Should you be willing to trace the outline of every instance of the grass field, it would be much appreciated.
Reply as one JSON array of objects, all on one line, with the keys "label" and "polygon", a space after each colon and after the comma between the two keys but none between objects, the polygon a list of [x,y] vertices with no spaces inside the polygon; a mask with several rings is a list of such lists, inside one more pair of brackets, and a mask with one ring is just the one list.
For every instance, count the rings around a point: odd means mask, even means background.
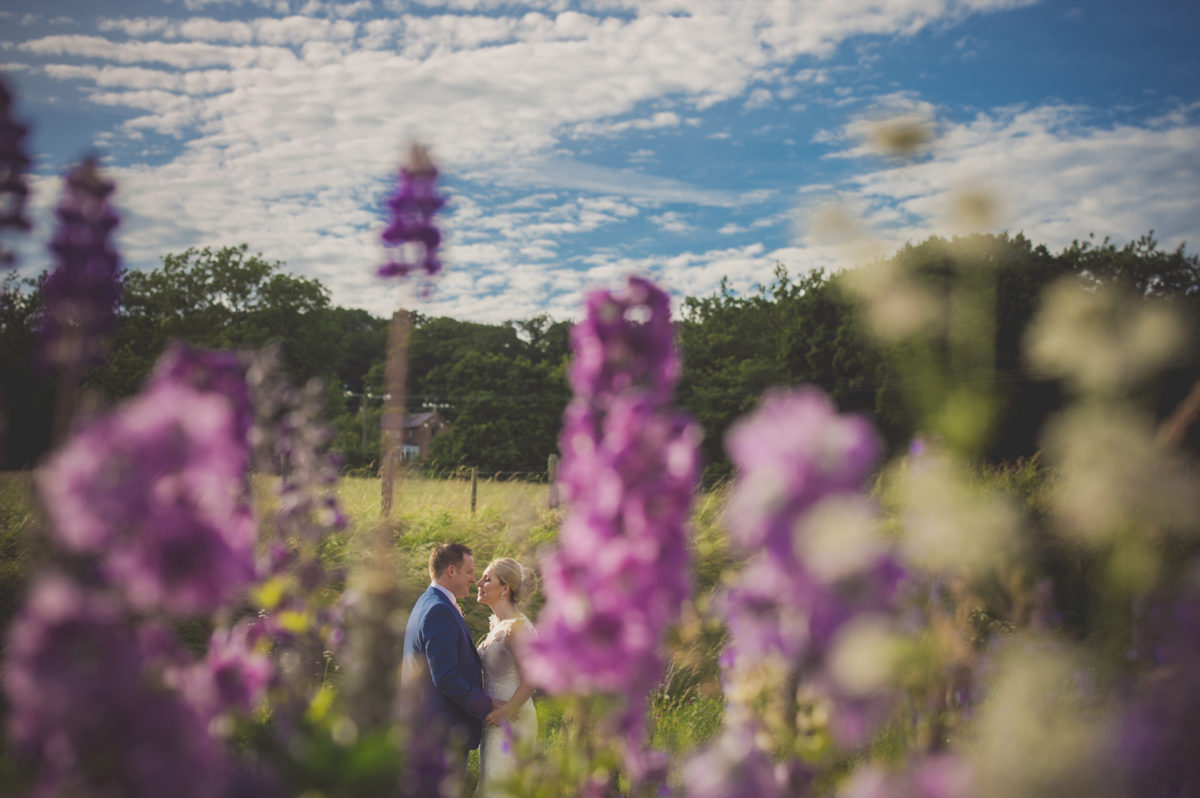
[{"label": "grass field", "polygon": [[[545,484],[485,479],[476,483],[474,513],[471,506],[471,480],[408,475],[397,484],[392,515],[386,524],[399,572],[397,576],[405,601],[412,601],[428,584],[427,562],[431,547],[442,541],[461,541],[475,549],[478,574],[494,558],[508,556],[537,569],[541,552],[554,543],[565,510],[548,506],[549,487]],[[717,679],[716,658],[721,640],[719,633],[692,623],[671,638],[673,658],[661,691],[654,696],[649,716],[653,743],[677,752],[689,750],[718,731],[724,709]],[[5,627],[18,608],[40,553],[40,513],[33,495],[33,478],[30,472],[0,473],[0,621]],[[330,536],[320,549],[325,564],[346,574],[372,556],[369,545],[380,522],[381,483],[378,478],[344,477],[336,485],[337,496],[350,524],[344,531]],[[720,519],[724,489],[698,496],[692,519],[697,602],[702,605],[729,565]],[[540,745],[552,751],[562,736],[564,706],[548,697],[539,697]],[[477,639],[486,634],[490,609],[475,602],[473,595],[462,602],[470,628]],[[271,509],[278,478],[258,477],[253,490],[261,513]],[[538,592],[523,609],[535,620],[544,600]],[[197,643],[207,639],[198,632]]]},{"label": "grass field", "polygon": [[[541,552],[554,542],[564,510],[548,507],[548,485],[513,481],[482,480],[477,483],[475,513],[471,512],[471,482],[466,479],[429,479],[411,475],[399,483],[394,502],[394,539],[404,593],[413,597],[428,584],[427,562],[430,549],[441,541],[460,541],[474,548],[478,574],[494,557],[512,557],[536,570]],[[673,659],[661,691],[654,697],[649,717],[653,744],[675,751],[689,750],[718,731],[723,713],[716,664],[721,638],[719,632],[693,623],[672,638]],[[722,488],[699,496],[693,510],[692,531],[696,597],[702,607],[730,564],[719,520],[726,491]],[[354,542],[379,522],[381,490],[379,479],[343,478],[336,489],[350,521],[350,529],[327,545],[328,564],[353,567],[360,547]],[[541,745],[553,749],[562,730],[562,706],[551,700],[538,700]],[[472,596],[462,602],[468,623],[477,638],[486,633],[490,609],[476,603]],[[535,593],[525,611],[535,619],[544,597]]]}]

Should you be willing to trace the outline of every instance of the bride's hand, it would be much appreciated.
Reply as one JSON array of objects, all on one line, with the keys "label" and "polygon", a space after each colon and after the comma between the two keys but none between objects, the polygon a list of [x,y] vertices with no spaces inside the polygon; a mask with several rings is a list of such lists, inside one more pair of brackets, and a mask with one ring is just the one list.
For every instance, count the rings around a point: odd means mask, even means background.
[{"label": "bride's hand", "polygon": [[490,725],[497,726],[508,720],[511,715],[511,711],[505,708],[505,702],[501,702],[495,709],[485,717],[484,722]]}]

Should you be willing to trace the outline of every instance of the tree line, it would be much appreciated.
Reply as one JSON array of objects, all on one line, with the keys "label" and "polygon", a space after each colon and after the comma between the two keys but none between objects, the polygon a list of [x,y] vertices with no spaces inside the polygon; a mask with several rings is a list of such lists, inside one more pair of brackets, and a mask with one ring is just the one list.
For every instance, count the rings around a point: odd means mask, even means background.
[{"label": "tree line", "polygon": [[[286,273],[283,264],[252,253],[243,245],[165,255],[159,268],[126,272],[120,318],[106,362],[89,374],[85,385],[105,402],[135,393],[167,342],[178,337],[204,347],[249,348],[280,342],[289,374],[298,382],[322,380],[335,444],[347,466],[369,469],[378,461],[380,400],[388,322],[365,311],[332,306],[327,288],[316,280]],[[843,410],[868,414],[891,447],[904,446],[921,424],[901,399],[906,392],[939,390],[936,381],[913,376],[905,342],[883,342],[867,334],[853,283],[868,266],[831,273],[819,269],[794,276],[780,263],[771,282],[743,295],[724,285],[711,296],[685,298],[677,319],[678,340],[685,366],[676,401],[704,424],[709,480],[729,473],[721,442],[731,422],[750,409],[770,386],[814,383],[830,394]],[[961,285],[986,275],[992,372],[998,410],[981,455],[997,461],[1034,454],[1041,425],[1063,402],[1063,386],[1030,373],[1021,358],[1022,340],[1046,285],[1069,274],[1089,283],[1117,283],[1148,299],[1181,302],[1194,335],[1200,299],[1200,260],[1182,248],[1163,251],[1150,234],[1122,246],[1087,239],[1054,253],[1019,234],[929,240],[901,248],[887,264],[935,296],[950,296]],[[544,472],[548,455],[556,451],[561,415],[571,395],[566,383],[570,324],[541,316],[489,325],[415,313],[409,351],[408,411],[436,407],[453,425],[435,441],[427,465],[440,471],[468,464],[492,472]],[[36,361],[42,280],[7,276],[0,297],[0,468],[32,466],[49,445],[54,386]],[[1166,415],[1200,375],[1198,360],[1189,357],[1165,374],[1154,388],[1153,411]]]}]

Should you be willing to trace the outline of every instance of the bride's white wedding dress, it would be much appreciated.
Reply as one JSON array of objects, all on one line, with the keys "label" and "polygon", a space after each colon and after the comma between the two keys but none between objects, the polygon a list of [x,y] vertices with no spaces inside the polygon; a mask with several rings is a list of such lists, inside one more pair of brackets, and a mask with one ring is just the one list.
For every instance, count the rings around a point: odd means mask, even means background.
[{"label": "bride's white wedding dress", "polygon": [[[484,725],[480,753],[480,766],[479,783],[475,795],[480,797],[494,794],[493,785],[506,779],[515,768],[517,746],[533,742],[537,732],[537,718],[531,697],[501,726]],[[517,625],[521,627],[519,634],[532,634],[533,628],[528,618],[522,614],[506,621],[498,621],[495,615],[491,616],[489,633],[479,645],[484,671],[484,689],[491,697],[510,700],[520,683],[520,677],[515,658],[509,646],[509,635]]]}]

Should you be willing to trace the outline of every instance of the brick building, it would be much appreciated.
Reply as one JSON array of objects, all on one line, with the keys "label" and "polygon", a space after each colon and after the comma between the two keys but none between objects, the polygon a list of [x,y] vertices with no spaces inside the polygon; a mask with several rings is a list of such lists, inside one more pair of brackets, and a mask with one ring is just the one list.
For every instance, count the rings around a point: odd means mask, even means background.
[{"label": "brick building", "polygon": [[451,423],[445,419],[435,410],[406,415],[404,432],[402,444],[404,460],[423,459],[429,456],[432,440],[449,429]]}]

